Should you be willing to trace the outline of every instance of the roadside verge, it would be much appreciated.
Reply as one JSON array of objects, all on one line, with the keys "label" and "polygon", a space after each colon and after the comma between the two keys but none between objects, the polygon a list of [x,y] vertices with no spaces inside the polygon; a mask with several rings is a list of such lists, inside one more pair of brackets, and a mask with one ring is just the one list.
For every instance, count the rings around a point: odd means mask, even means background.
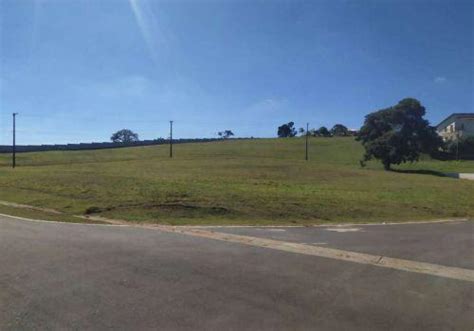
[{"label": "roadside verge", "polygon": [[195,228],[200,229],[224,227],[225,228],[232,227],[236,228],[240,227],[273,228],[291,228],[314,227],[324,227],[328,226],[335,227],[346,227],[360,225],[386,225],[409,224],[432,223],[439,223],[459,221],[467,221],[471,219],[467,218],[453,218],[422,220],[411,220],[396,222],[347,223],[329,222],[311,224],[305,225],[221,225],[217,224],[213,225],[194,225],[190,224],[186,225],[169,225],[157,223],[138,223],[117,219],[112,219],[99,216],[87,215],[75,215],[64,213],[55,209],[38,207],[29,205],[9,202],[0,200],[0,213],[2,214],[35,220],[49,221],[69,223],[96,224],[122,225],[137,226],[167,226],[179,228]]}]

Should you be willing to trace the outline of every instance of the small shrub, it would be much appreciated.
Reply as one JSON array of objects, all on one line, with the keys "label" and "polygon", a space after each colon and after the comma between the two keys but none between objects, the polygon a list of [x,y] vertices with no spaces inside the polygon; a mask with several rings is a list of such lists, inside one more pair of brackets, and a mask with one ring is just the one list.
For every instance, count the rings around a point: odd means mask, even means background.
[{"label": "small shrub", "polygon": [[[467,153],[465,154],[470,154],[474,153],[474,137],[468,137],[464,138],[459,139],[459,153],[462,154]],[[451,153],[456,153],[458,147],[458,143],[454,140],[453,141],[449,141],[447,144],[447,150]]]},{"label": "small shrub", "polygon": [[102,209],[100,207],[94,206],[90,206],[92,207],[88,207],[85,211],[85,214],[90,215],[90,214],[94,214],[102,212]]}]

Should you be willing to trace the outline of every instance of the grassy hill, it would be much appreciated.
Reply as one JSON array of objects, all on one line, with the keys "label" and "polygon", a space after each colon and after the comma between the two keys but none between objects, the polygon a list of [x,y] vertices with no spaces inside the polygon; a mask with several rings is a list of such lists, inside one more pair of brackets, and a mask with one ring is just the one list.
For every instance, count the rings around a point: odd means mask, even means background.
[{"label": "grassy hill", "polygon": [[287,139],[263,139],[175,145],[175,158],[169,159],[167,146],[154,146],[92,151],[27,153],[18,155],[18,169],[9,169],[10,155],[0,155],[0,199],[14,202],[58,209],[68,214],[84,214],[88,209],[96,211],[97,215],[139,222],[155,222],[171,224],[303,224],[337,221],[341,222],[396,221],[453,217],[474,217],[474,182],[437,176],[435,172],[474,172],[474,161],[437,161],[427,158],[416,164],[398,167],[399,172],[385,172],[377,162],[370,162],[366,168],[360,168],[359,163],[363,150],[359,143],[350,138],[312,138],[310,142],[310,161],[304,161],[304,141],[300,138]]}]

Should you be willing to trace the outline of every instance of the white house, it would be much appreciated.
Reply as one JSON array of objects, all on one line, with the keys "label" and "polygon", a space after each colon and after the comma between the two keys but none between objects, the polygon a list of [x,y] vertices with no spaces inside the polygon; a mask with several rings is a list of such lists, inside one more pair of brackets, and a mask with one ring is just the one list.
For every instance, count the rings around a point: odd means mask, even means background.
[{"label": "white house", "polygon": [[436,129],[439,135],[445,140],[453,140],[464,137],[469,136],[474,136],[474,113],[453,113],[437,125]]}]

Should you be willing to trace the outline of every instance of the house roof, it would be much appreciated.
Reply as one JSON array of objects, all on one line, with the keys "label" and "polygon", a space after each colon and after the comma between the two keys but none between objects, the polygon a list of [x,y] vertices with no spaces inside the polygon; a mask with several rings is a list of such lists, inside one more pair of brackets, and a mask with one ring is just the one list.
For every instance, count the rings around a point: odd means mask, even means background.
[{"label": "house roof", "polygon": [[435,126],[438,127],[442,125],[442,124],[448,120],[453,117],[471,118],[474,119],[474,113],[453,113],[447,117],[443,120],[437,125]]}]

